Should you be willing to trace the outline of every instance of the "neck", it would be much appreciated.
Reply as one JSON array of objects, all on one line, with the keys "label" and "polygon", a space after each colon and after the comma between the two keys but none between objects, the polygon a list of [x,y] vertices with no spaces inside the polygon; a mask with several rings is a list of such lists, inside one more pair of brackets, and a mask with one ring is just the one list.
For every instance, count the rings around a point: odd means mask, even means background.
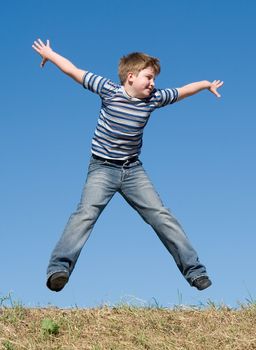
[{"label": "neck", "polygon": [[135,92],[134,91],[131,85],[126,82],[123,86],[125,91],[130,97],[134,97],[136,98]]}]

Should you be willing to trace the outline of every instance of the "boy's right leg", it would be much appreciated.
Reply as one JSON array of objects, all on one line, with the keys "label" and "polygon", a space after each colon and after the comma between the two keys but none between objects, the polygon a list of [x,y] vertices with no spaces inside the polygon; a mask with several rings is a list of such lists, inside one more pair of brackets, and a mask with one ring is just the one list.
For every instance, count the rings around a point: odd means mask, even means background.
[{"label": "boy's right leg", "polygon": [[118,179],[103,162],[92,158],[89,166],[87,178],[81,198],[81,200],[76,210],[71,216],[61,237],[53,251],[50,259],[47,271],[47,284],[48,288],[55,291],[59,291],[63,288],[72,272],[82,249],[90,234],[99,216],[116,191],[118,183]]}]

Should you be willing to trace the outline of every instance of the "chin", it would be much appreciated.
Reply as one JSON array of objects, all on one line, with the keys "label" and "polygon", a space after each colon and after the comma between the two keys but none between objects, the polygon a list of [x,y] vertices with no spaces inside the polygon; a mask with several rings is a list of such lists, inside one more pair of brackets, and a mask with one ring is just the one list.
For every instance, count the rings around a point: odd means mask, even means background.
[{"label": "chin", "polygon": [[143,95],[142,99],[143,98],[146,98],[150,96],[151,92],[152,91],[147,91],[141,95]]}]

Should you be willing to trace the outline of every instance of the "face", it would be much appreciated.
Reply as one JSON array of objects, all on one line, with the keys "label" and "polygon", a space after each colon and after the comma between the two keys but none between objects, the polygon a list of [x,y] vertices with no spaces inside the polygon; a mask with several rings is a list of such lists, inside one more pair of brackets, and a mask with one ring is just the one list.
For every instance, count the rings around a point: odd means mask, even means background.
[{"label": "face", "polygon": [[154,69],[152,67],[148,67],[142,70],[136,75],[133,73],[128,73],[128,77],[127,80],[130,88],[129,91],[130,95],[134,97],[141,98],[148,98],[151,93],[154,87],[155,73]]}]

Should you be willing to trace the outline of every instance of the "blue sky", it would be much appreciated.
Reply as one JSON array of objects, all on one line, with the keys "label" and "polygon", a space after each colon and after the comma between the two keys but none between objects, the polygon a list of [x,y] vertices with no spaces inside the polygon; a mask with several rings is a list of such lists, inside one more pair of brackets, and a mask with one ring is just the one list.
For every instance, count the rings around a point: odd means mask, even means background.
[{"label": "blue sky", "polygon": [[[13,298],[28,306],[89,307],[126,301],[145,305],[157,303],[168,308],[179,303],[190,305],[206,304],[208,300],[233,306],[250,298],[256,298],[255,265],[256,226],[255,221],[256,198],[255,181],[256,176],[255,153],[256,146],[254,101],[255,87],[255,18],[256,6],[254,2],[192,1],[165,1],[158,3],[151,0],[122,2],[117,0],[88,2],[82,1],[29,1],[9,1],[2,4],[0,17],[1,41],[0,67],[1,71],[0,138],[1,160],[0,205],[1,259],[2,263],[0,289],[1,297],[11,293]],[[69,283],[61,293],[52,293],[45,286],[45,277],[49,256],[69,217],[77,205],[85,179],[90,153],[90,144],[99,111],[99,98],[72,81],[50,64],[40,69],[40,58],[30,47],[37,37],[51,40],[52,48],[70,59],[78,66],[117,81],[117,66],[120,56],[133,51],[143,51],[160,58],[162,70],[157,80],[157,87],[178,87],[194,81],[221,79],[226,83],[221,90],[222,98],[218,99],[206,91],[176,104],[157,111],[153,114],[145,130],[141,159],[163,200],[179,220],[208,270],[214,285],[201,293],[190,287],[180,274],[173,260],[155,234],[123,200],[119,195],[115,196],[100,218],[82,253]]]}]

